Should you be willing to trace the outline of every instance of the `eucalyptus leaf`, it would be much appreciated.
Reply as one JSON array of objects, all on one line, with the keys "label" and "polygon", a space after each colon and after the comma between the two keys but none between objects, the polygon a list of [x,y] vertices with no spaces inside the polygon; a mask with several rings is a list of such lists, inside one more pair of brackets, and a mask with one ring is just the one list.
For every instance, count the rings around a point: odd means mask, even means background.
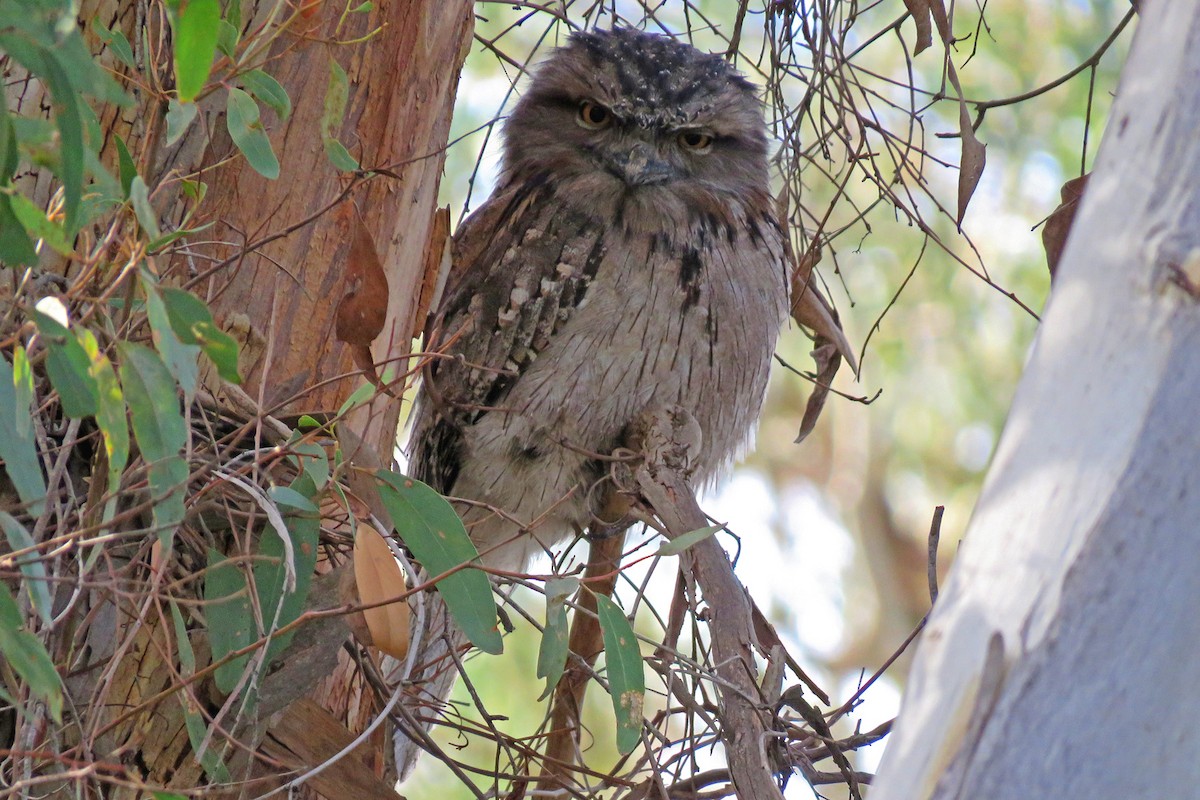
[{"label": "eucalyptus leaf", "polygon": [[82,418],[94,415],[98,405],[98,387],[90,372],[90,360],[82,346],[72,333],[53,318],[35,309],[31,312],[35,322],[48,347],[46,370],[54,387],[59,394],[64,413],[70,418]]},{"label": "eucalyptus leaf", "polygon": [[262,70],[256,69],[242,74],[238,79],[246,91],[275,112],[281,121],[286,121],[291,112],[291,101],[284,87],[274,78]]},{"label": "eucalyptus leaf", "polygon": [[92,19],[92,29],[98,37],[109,49],[120,62],[131,69],[136,69],[136,64],[131,46],[127,38],[122,31],[115,29],[110,30],[102,25],[98,15]]},{"label": "eucalyptus leaf", "polygon": [[[205,574],[204,598],[206,603],[205,614],[214,663],[222,661],[232,653],[247,647],[258,638],[255,628],[252,604],[245,574],[235,561],[210,548],[208,552],[208,565]],[[249,652],[228,660],[215,669],[214,678],[217,688],[227,694],[236,688],[248,663]]]},{"label": "eucalyptus leaf", "polygon": [[[6,467],[5,471],[17,492],[18,496],[34,517],[40,516],[44,509],[45,483],[29,421],[32,413],[29,394],[23,390],[22,383],[28,378],[28,361],[24,357],[24,349],[19,346],[13,361],[25,363],[25,370],[18,371],[0,356],[0,456]],[[25,372],[24,380],[20,372]]]},{"label": "eucalyptus leaf", "polygon": [[212,67],[220,31],[221,12],[219,0],[189,0],[178,16],[175,34],[175,62],[176,86],[180,101],[185,103],[194,100],[205,87]]},{"label": "eucalyptus leaf", "polygon": [[61,721],[63,702],[62,683],[53,662],[41,641],[22,626],[24,621],[17,603],[5,583],[0,582],[0,653],[15,672],[28,686],[32,695],[45,702],[54,720]]},{"label": "eucalyptus leaf", "polygon": [[[44,564],[35,549],[32,553],[22,556],[17,563],[22,576],[22,583],[28,593],[32,606],[46,625],[52,624],[52,601],[49,578]],[[13,516],[0,510],[0,526],[3,530],[8,544],[10,553],[25,550],[33,550],[35,543],[29,532]]]},{"label": "eucalyptus leaf", "polygon": [[358,169],[359,165],[337,138],[343,122],[348,95],[348,81],[346,72],[336,61],[330,58],[330,74],[323,106],[322,125],[322,139],[327,156],[334,165],[341,170],[350,171]]},{"label": "eucalyptus leaf", "polygon": [[[295,561],[291,566],[295,576],[295,585],[292,591],[287,590],[285,559],[287,551],[277,532],[267,525],[260,540],[258,556],[254,568],[255,587],[264,616],[264,624],[271,633],[295,621],[303,611],[310,589],[316,563],[320,530],[318,509],[313,501],[317,491],[311,480],[302,475],[288,487],[273,487],[269,492],[273,500],[282,507],[294,509],[285,515],[286,528],[290,537]],[[265,657],[268,664],[288,647],[296,632],[290,631],[272,636]]]},{"label": "eucalyptus leaf", "polygon": [[623,754],[629,754],[641,740],[645,686],[642,657],[635,634],[623,611],[607,596],[596,594],[595,598],[603,640],[609,689],[617,725],[617,748]]},{"label": "eucalyptus leaf", "polygon": [[98,392],[98,408],[95,416],[103,437],[108,468],[108,492],[115,497],[119,490],[121,477],[128,460],[130,440],[124,395],[111,362],[100,350],[93,334],[84,328],[79,333],[79,339],[91,362],[90,372],[96,381]]},{"label": "eucalyptus leaf", "polygon": [[235,53],[240,37],[240,32],[226,20],[221,20],[218,25],[218,35],[216,47],[222,53],[231,59],[235,58]]},{"label": "eucalyptus leaf", "polygon": [[[445,498],[420,481],[385,470],[377,470],[380,497],[392,520],[397,533],[432,578],[477,560],[478,553],[458,516]],[[497,608],[488,576],[479,569],[466,566],[434,584],[461,630],[473,644],[486,652],[496,654],[502,652],[503,644],[497,625]]]},{"label": "eucalyptus leaf", "polygon": [[119,178],[124,198],[129,198],[133,180],[138,176],[136,166],[124,140],[118,135],[114,135],[118,156]]},{"label": "eucalyptus leaf", "polygon": [[84,122],[81,107],[82,101],[75,92],[67,73],[54,51],[47,50],[43,54],[43,78],[50,87],[55,109],[55,120],[60,136],[60,161],[58,175],[63,184],[64,200],[64,225],[68,235],[73,235],[78,228],[78,215],[82,194],[84,149],[83,132]]},{"label": "eucalyptus leaf", "polygon": [[569,655],[569,631],[565,600],[578,590],[579,580],[574,578],[552,578],[546,582],[545,589],[546,603],[546,620],[539,648],[536,676],[547,680],[545,688],[539,700],[545,699],[554,691],[564,673],[567,659]]},{"label": "eucalyptus leaf", "polygon": [[9,194],[0,193],[0,262],[10,267],[27,266],[35,265],[38,260],[37,252],[33,241],[26,232],[12,208]]},{"label": "eucalyptus leaf", "polygon": [[158,287],[149,272],[141,272],[142,284],[146,297],[146,310],[153,334],[156,347],[163,358],[170,372],[180,384],[188,401],[193,397],[198,384],[199,369],[198,360],[201,349],[198,345],[188,344],[180,340],[173,327],[163,299]]},{"label": "eucalyptus leaf", "polygon": [[148,187],[139,175],[135,175],[131,180],[129,192],[130,201],[139,223],[149,239],[157,239],[162,235],[158,222],[158,216],[150,201]]},{"label": "eucalyptus leaf", "polygon": [[234,143],[247,159],[252,168],[269,179],[276,179],[279,174],[279,163],[274,153],[269,139],[260,121],[260,111],[254,99],[245,91],[230,87],[228,93],[226,122],[228,130]]},{"label": "eucalyptus leaf", "polygon": [[181,103],[172,97],[168,102],[168,109],[165,117],[166,127],[166,136],[165,145],[170,146],[176,143],[197,116],[198,108],[194,102]]},{"label": "eucalyptus leaf", "polygon": [[709,538],[725,527],[721,525],[712,525],[685,533],[673,539],[664,542],[658,549],[656,555],[663,556],[676,555],[685,551],[701,541]]},{"label": "eucalyptus leaf", "polygon": [[171,287],[161,287],[160,292],[171,328],[183,344],[200,346],[216,367],[221,377],[235,384],[242,382],[238,373],[238,347],[236,341],[217,326],[207,305],[194,295],[184,290]]},{"label": "eucalyptus leaf", "polygon": [[187,441],[187,429],[181,414],[175,382],[167,368],[155,351],[132,342],[119,342],[117,346],[121,361],[119,373],[131,417],[134,437],[148,466],[148,476],[154,502],[152,512],[156,530],[165,550],[169,551],[175,529],[185,516],[185,493],[189,473],[187,464],[180,454]]},{"label": "eucalyptus leaf", "polygon": [[35,238],[43,241],[58,253],[65,255],[73,253],[74,247],[67,239],[65,231],[62,226],[49,220],[43,210],[37,206],[23,194],[16,193],[10,196],[13,211],[24,230]]}]

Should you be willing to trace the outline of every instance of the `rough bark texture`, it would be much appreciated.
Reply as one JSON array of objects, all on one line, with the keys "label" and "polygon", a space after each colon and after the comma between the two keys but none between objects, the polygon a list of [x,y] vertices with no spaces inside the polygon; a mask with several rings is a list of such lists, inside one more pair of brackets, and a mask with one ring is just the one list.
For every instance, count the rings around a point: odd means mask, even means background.
[{"label": "rough bark texture", "polygon": [[1194,796],[1200,777],[1200,753],[1195,686],[1200,684],[1200,619],[1194,604],[1200,593],[1200,550],[1195,542],[1200,503],[1195,477],[1200,466],[1200,429],[1195,425],[1196,388],[1200,383],[1200,37],[1200,5],[1159,1],[1141,4],[1143,16],[1091,182],[1069,241],[1034,352],[962,550],[920,646],[905,703],[872,795],[874,799],[1070,797],[1091,799]]},{"label": "rough bark texture", "polygon": [[[257,401],[263,411],[277,415],[334,411],[363,381],[348,347],[333,335],[338,302],[352,287],[346,277],[351,235],[330,207],[346,188],[378,250],[388,285],[385,329],[373,343],[375,362],[390,360],[404,374],[423,276],[424,255],[443,163],[458,75],[470,40],[472,21],[470,0],[377,0],[369,13],[342,15],[342,6],[317,2],[272,44],[264,66],[290,94],[294,112],[285,123],[264,109],[263,121],[282,167],[278,181],[268,181],[253,171],[232,145],[217,96],[199,100],[201,113],[184,137],[164,147],[163,94],[143,87],[171,88],[170,30],[160,3],[83,0],[79,13],[88,45],[119,78],[127,72],[97,38],[89,21],[123,32],[133,48],[140,75],[130,86],[133,108],[101,107],[102,161],[115,165],[115,134],[125,140],[168,231],[180,221],[179,178],[191,177],[209,185],[204,215],[189,224],[215,223],[186,254],[152,265],[171,283],[186,285],[210,303],[218,322],[241,340],[243,393],[205,381],[217,400],[232,404],[230,419],[244,419]],[[116,597],[103,586],[81,603],[94,610],[74,632],[73,646],[91,667],[66,677],[67,690],[83,719],[78,734],[97,759],[127,758],[128,774],[151,785],[187,790],[206,782],[183,724],[184,703],[212,703],[211,688],[199,681],[183,694],[169,615],[147,584]],[[241,741],[268,752],[275,764],[234,753],[230,772],[263,780],[246,791],[258,795],[319,765],[351,741],[379,712],[361,674],[341,647],[349,634],[345,624],[327,619],[300,627],[293,665],[312,664],[264,686],[264,705],[274,716],[235,730]],[[354,752],[289,797],[351,793],[357,797],[393,796],[384,725]],[[349,463],[370,467],[390,464],[400,410],[399,399],[384,394],[341,423]],[[334,170],[321,146],[321,119],[331,58],[344,66],[350,82],[340,139],[364,168],[389,171],[369,177]],[[50,106],[41,84],[17,76],[5,84],[8,107],[32,117]],[[19,187],[44,205],[54,185],[44,169],[18,176]],[[244,31],[254,31],[282,3],[242,0]],[[210,662],[203,628],[195,624],[191,637],[198,670]],[[42,268],[67,273],[68,265],[46,247]],[[335,593],[313,591],[310,603],[339,604]],[[113,787],[111,797],[141,797],[141,789]],[[135,559],[136,542],[113,557]]]}]

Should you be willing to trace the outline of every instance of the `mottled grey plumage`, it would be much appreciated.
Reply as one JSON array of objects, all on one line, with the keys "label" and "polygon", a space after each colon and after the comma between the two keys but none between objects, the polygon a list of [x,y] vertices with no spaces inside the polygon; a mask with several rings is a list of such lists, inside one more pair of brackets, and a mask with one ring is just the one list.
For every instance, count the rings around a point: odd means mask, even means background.
[{"label": "mottled grey plumage", "polygon": [[[786,313],[789,272],[783,233],[774,217],[768,186],[767,140],[759,102],[751,85],[720,59],[668,38],[622,29],[575,34],[542,64],[506,124],[501,183],[488,201],[464,222],[454,238],[451,275],[430,329],[428,350],[443,354],[428,368],[415,413],[410,458],[411,473],[443,492],[467,500],[459,509],[488,567],[521,571],[539,553],[591,524],[605,467],[588,453],[607,454],[621,445],[631,423],[649,409],[678,403],[693,414],[703,433],[696,476],[708,480],[732,459],[747,439],[761,408],[771,354]],[[418,674],[410,676],[432,700],[445,698],[456,672],[444,655],[462,642],[437,603],[419,631]],[[416,756],[412,742],[398,737],[397,762],[403,774]]]},{"label": "mottled grey plumage", "polygon": [[[506,124],[502,181],[493,196],[462,225],[454,240],[452,274],[435,319],[430,349],[459,358],[438,360],[428,372],[413,431],[412,470],[441,491],[503,510],[524,523],[541,520],[532,535],[493,551],[484,561],[499,568],[522,569],[531,556],[590,523],[589,489],[604,471],[586,452],[607,454],[620,444],[628,425],[647,408],[678,402],[694,414],[703,432],[699,477],[708,479],[734,456],[760,411],[771,353],[786,311],[788,273],[782,232],[773,216],[768,188],[766,134],[754,88],[721,59],[665,37],[622,29],[575,34],[541,66]],[[477,507],[464,514],[481,551],[513,537],[518,529],[510,522]]]}]

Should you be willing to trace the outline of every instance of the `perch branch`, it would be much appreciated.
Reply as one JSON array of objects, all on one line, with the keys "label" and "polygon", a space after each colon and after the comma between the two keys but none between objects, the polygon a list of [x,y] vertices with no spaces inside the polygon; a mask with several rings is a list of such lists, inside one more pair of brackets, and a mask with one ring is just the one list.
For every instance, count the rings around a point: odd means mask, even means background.
[{"label": "perch branch", "polygon": [[[771,714],[759,695],[753,653],[754,628],[750,602],[745,589],[734,574],[729,558],[715,538],[707,538],[681,554],[684,569],[692,572],[708,606],[713,655],[720,681],[715,684],[720,695],[722,735],[733,785],[737,796],[765,800],[782,800],[783,796],[774,777],[776,759],[770,755],[778,746],[778,732],[771,727]],[[654,411],[642,419],[640,449],[646,457],[632,476],[642,497],[666,527],[669,539],[709,525],[708,520],[696,501],[687,477],[687,466],[696,444],[697,423],[686,410],[676,407]]]}]

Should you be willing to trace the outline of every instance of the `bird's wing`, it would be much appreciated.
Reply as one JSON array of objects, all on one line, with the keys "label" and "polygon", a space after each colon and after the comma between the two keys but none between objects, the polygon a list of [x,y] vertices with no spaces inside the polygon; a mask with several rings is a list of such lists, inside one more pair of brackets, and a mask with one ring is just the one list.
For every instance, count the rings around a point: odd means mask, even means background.
[{"label": "bird's wing", "polygon": [[411,462],[414,475],[445,493],[451,492],[459,469],[462,430],[490,412],[502,410],[509,390],[582,301],[603,257],[603,235],[598,223],[555,202],[551,189],[533,180],[513,189],[499,191],[462,224],[453,241],[451,271],[445,295],[428,330],[426,352],[434,355],[425,371],[413,428]]}]

